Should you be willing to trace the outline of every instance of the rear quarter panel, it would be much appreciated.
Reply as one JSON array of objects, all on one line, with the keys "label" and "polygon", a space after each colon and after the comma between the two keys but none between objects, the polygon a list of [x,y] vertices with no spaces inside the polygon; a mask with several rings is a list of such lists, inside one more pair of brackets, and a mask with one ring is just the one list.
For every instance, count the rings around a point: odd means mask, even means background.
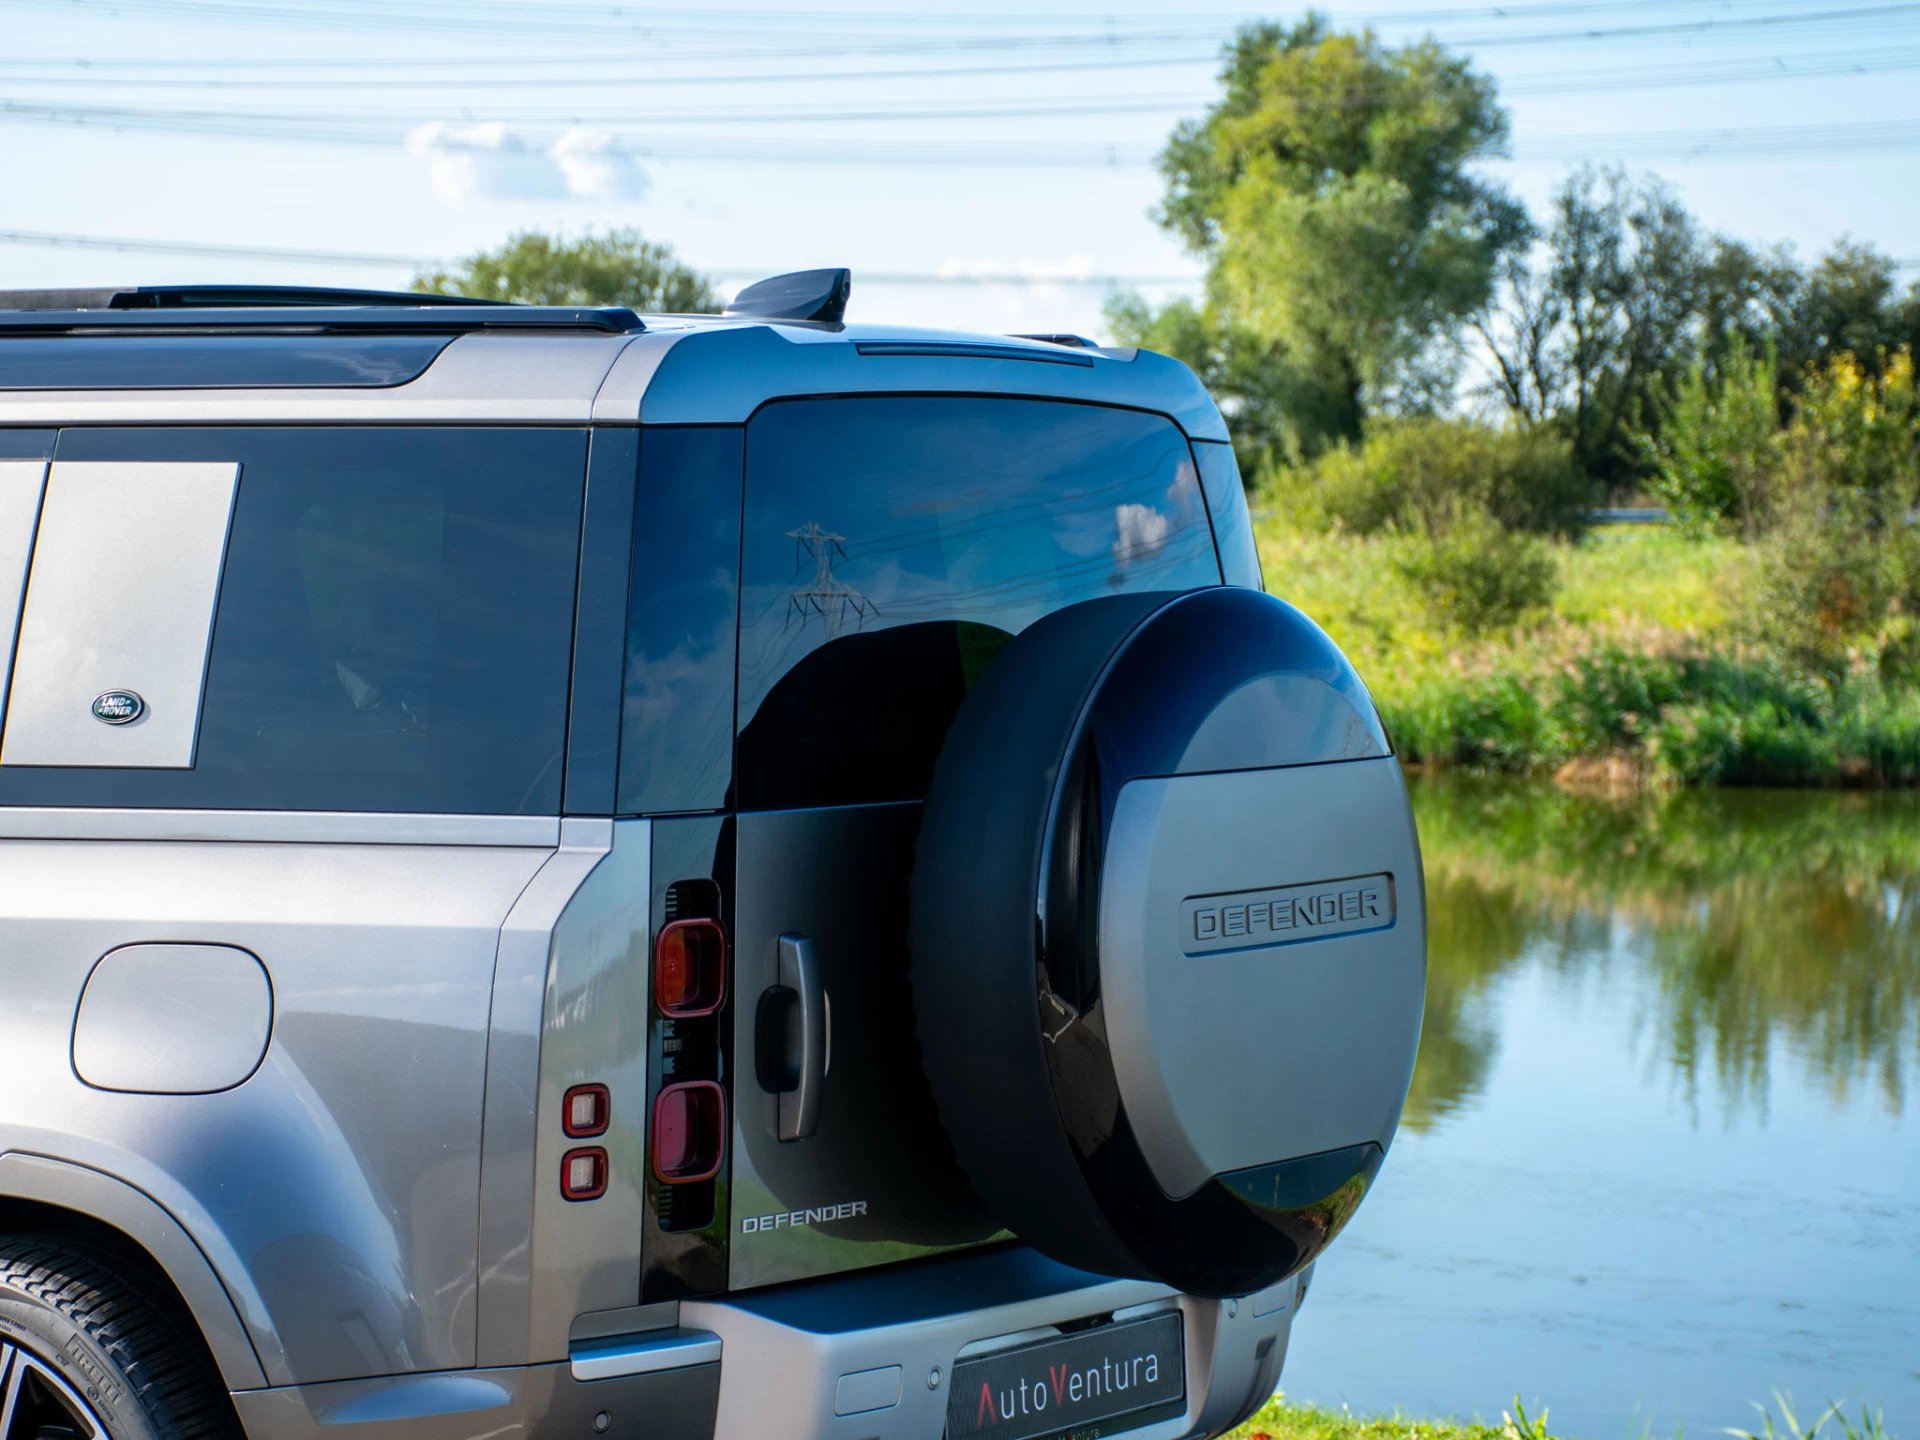
[{"label": "rear quarter panel", "polygon": [[[191,1233],[230,1290],[273,1385],[466,1366],[475,1362],[478,1203],[490,1003],[499,931],[515,900],[553,851],[543,847],[0,839],[0,1151],[44,1155],[115,1175],[153,1198]],[[207,1096],[109,1093],[82,1084],[70,1057],[76,1009],[90,972],[106,950],[136,942],[198,942],[239,946],[260,957],[271,978],[275,1018],[262,1066],[239,1087]]]}]

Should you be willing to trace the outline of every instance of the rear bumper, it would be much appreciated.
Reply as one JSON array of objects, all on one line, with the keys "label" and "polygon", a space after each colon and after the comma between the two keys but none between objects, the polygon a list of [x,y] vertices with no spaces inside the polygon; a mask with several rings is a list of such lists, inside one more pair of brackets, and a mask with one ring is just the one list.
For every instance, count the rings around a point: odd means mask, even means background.
[{"label": "rear bumper", "polygon": [[1094,1276],[1057,1264],[1022,1246],[877,1273],[682,1306],[682,1324],[720,1337],[723,1357],[716,1435],[721,1440],[939,1440],[946,1428],[949,1378],[956,1360],[1014,1338],[1039,1338],[1048,1328],[1099,1317],[1178,1309],[1184,1316],[1188,1390],[1184,1415],[1128,1434],[1130,1440],[1173,1440],[1227,1429],[1269,1396],[1278,1383],[1296,1303],[1296,1279],[1241,1301],[1199,1300],[1152,1284]]},{"label": "rear bumper", "polygon": [[955,1361],[1013,1340],[1040,1338],[1059,1326],[1177,1309],[1184,1317],[1187,1382],[1184,1414],[1129,1433],[1129,1440],[1177,1440],[1227,1429],[1264,1400],[1278,1383],[1300,1287],[1296,1278],[1242,1301],[1203,1301],[1150,1284],[1095,1276],[1061,1266],[1021,1246],[681,1306],[679,1329],[595,1342],[566,1363],[353,1381],[241,1393],[233,1397],[250,1440],[611,1440],[939,1440],[946,1428],[949,1380]]}]

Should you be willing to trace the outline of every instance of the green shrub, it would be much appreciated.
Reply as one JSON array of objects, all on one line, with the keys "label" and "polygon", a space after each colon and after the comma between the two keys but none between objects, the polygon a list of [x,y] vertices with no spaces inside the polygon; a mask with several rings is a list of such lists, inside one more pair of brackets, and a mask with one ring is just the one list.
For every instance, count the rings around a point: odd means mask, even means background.
[{"label": "green shrub", "polygon": [[1752,587],[1748,629],[1755,638],[1793,662],[1834,680],[1871,670],[1895,677],[1920,671],[1920,643],[1913,621],[1920,608],[1920,527],[1914,520],[1920,501],[1920,397],[1911,356],[1903,350],[1887,359],[1876,376],[1847,353],[1808,375],[1791,423],[1778,439],[1780,471],[1770,530],[1761,548],[1758,582]]},{"label": "green shrub", "polygon": [[[1496,428],[1466,420],[1417,418],[1377,423],[1359,447],[1343,446],[1326,453],[1303,471],[1281,471],[1271,485],[1271,502],[1282,511],[1304,512],[1308,518],[1364,535],[1393,530],[1441,534],[1462,514],[1484,512],[1505,529],[1572,537],[1581,533],[1594,498],[1593,487],[1576,467],[1566,438],[1549,428]],[[1304,494],[1294,491],[1304,480]]]},{"label": "green shrub", "polygon": [[1779,470],[1778,378],[1772,353],[1753,357],[1738,336],[1714,375],[1698,357],[1683,377],[1670,388],[1655,385],[1656,426],[1635,435],[1636,446],[1652,468],[1649,491],[1667,505],[1676,524],[1689,533],[1702,533],[1732,519],[1749,540],[1758,534]]},{"label": "green shrub", "polygon": [[1413,531],[1400,537],[1391,550],[1393,567],[1418,595],[1434,621],[1473,636],[1511,627],[1548,609],[1558,585],[1559,569],[1550,544],[1535,535],[1505,529],[1487,512],[1469,508],[1457,512],[1438,532]]},{"label": "green shrub", "polygon": [[1833,679],[1870,669],[1896,678],[1920,670],[1920,636],[1915,636],[1915,616],[1920,607],[1920,529],[1904,508],[1892,513],[1863,491],[1814,482],[1787,496],[1774,529],[1760,547],[1760,565],[1751,594],[1748,627],[1754,639],[1796,664]]},{"label": "green shrub", "polygon": [[1408,763],[1496,771],[1522,772],[1538,766],[1549,744],[1547,718],[1538,691],[1514,675],[1471,678],[1461,677],[1429,681],[1402,698],[1381,700],[1381,717],[1398,753]]}]

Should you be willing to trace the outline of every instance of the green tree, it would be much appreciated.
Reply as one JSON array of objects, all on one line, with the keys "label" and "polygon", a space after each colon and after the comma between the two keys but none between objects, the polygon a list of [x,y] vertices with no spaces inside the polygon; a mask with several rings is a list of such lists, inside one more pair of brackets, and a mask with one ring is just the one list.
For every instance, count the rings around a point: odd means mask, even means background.
[{"label": "green tree", "polygon": [[655,313],[707,312],[718,308],[710,281],[682,263],[668,245],[645,240],[637,230],[625,228],[565,241],[533,230],[516,233],[497,249],[473,255],[452,270],[419,273],[411,288],[427,293],[468,295],[497,301],[555,305],[617,305]]},{"label": "green tree", "polygon": [[1920,341],[1913,331],[1916,301],[1912,293],[1903,299],[1898,290],[1896,262],[1866,245],[1843,239],[1816,263],[1808,273],[1791,336],[1794,348],[1788,358],[1796,370],[1824,366],[1843,353],[1853,355],[1874,374],[1878,374],[1884,358]]},{"label": "green tree", "polygon": [[1696,534],[1729,519],[1736,519],[1744,537],[1757,539],[1779,466],[1778,370],[1771,349],[1755,356],[1737,331],[1718,365],[1711,371],[1704,355],[1698,356],[1675,385],[1655,387],[1652,407],[1654,423],[1638,434],[1638,446],[1652,467],[1649,490],[1666,503],[1679,525]]},{"label": "green tree", "polygon": [[1504,191],[1475,173],[1473,162],[1502,149],[1508,126],[1491,81],[1431,41],[1390,48],[1370,32],[1341,34],[1312,14],[1298,25],[1255,24],[1242,29],[1229,46],[1222,75],[1224,95],[1203,118],[1178,126],[1160,160],[1168,191],[1156,218],[1209,262],[1212,303],[1231,329],[1283,350],[1302,454],[1357,437],[1369,408],[1421,410],[1446,393],[1458,357],[1453,342],[1459,323],[1486,303],[1500,255],[1526,234],[1525,213]]},{"label": "green tree", "polygon": [[1920,668],[1920,529],[1912,521],[1920,506],[1920,387],[1909,351],[1876,358],[1879,374],[1847,352],[1807,375],[1790,424],[1780,437],[1781,475],[1770,531],[1761,548],[1761,569],[1751,599],[1750,622],[1760,638],[1797,663],[1837,678],[1856,670],[1877,669],[1887,678],[1908,679]]},{"label": "green tree", "polygon": [[1530,423],[1551,420],[1565,427],[1581,469],[1605,486],[1622,489],[1637,483],[1643,473],[1633,434],[1655,388],[1682,368],[1698,330],[1706,252],[1694,220],[1660,180],[1633,180],[1622,171],[1583,169],[1556,191],[1542,259],[1509,264],[1499,306],[1477,322],[1492,361],[1496,392],[1509,409]]},{"label": "green tree", "polygon": [[1196,371],[1229,421],[1242,474],[1252,483],[1275,465],[1297,463],[1315,447],[1332,422],[1326,411],[1326,395],[1301,375],[1283,343],[1261,337],[1210,300],[1175,299],[1156,309],[1135,292],[1118,292],[1107,301],[1105,323],[1118,343],[1136,345],[1178,358]]}]

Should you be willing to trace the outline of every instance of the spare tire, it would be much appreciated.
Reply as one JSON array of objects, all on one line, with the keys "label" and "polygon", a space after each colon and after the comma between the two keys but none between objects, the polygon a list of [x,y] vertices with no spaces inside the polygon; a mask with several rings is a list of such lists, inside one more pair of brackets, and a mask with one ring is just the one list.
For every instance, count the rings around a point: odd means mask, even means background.
[{"label": "spare tire", "polygon": [[948,735],[929,789],[912,880],[911,973],[922,1054],[943,1122],[966,1173],[1000,1224],[1059,1260],[1094,1272],[1148,1278],[1206,1297],[1247,1294],[1290,1275],[1317,1256],[1368,1190],[1394,1133],[1410,1080],[1424,996],[1426,923],[1419,853],[1402,776],[1367,693],[1337,646],[1297,609],[1255,590],[1225,588],[1098,599],[1052,613],[1018,636],[982,675]]}]

